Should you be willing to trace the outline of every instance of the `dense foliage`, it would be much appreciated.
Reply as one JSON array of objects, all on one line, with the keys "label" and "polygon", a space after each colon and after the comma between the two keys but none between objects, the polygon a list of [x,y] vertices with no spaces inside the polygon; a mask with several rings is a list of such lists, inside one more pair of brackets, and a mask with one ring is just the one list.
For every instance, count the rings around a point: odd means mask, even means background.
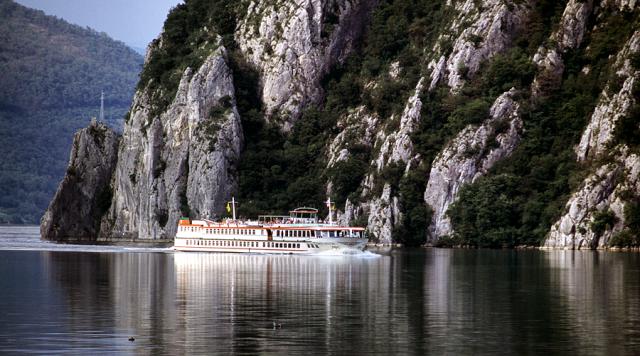
[{"label": "dense foliage", "polygon": [[[512,156],[498,164],[489,175],[462,189],[459,200],[449,210],[456,233],[455,239],[458,243],[484,247],[523,245],[537,245],[542,242],[551,225],[560,216],[571,192],[576,189],[589,168],[578,164],[573,149],[589,119],[599,96],[606,84],[616,79],[611,67],[617,53],[638,25],[636,13],[611,11],[603,14],[589,24],[595,29],[588,34],[580,48],[565,55],[565,72],[559,87],[549,86],[547,96],[523,109],[525,128],[523,140]],[[612,223],[604,214],[593,227],[598,233]],[[590,68],[588,72],[582,69],[586,67]]]},{"label": "dense foliage", "polygon": [[[355,144],[349,147],[350,158],[326,171],[326,149],[331,140],[340,130],[336,125],[339,119],[346,116],[349,110],[361,104],[385,118],[401,112],[425,65],[420,59],[425,44],[433,42],[438,33],[438,28],[450,14],[442,1],[416,0],[389,0],[380,2],[374,12],[365,36],[356,50],[345,63],[336,65],[324,80],[325,98],[322,103],[305,111],[289,136],[284,136],[275,128],[260,119],[260,108],[255,106],[256,100],[247,100],[249,108],[239,104],[241,110],[250,115],[242,115],[247,145],[241,161],[240,172],[241,213],[250,215],[260,212],[282,213],[293,206],[308,205],[320,207],[326,215],[324,203],[326,181],[333,182],[333,200],[342,205],[348,196],[353,202],[360,198],[360,182],[369,168],[371,148]],[[385,70],[393,60],[398,60],[403,72],[402,79],[390,80]],[[398,170],[391,167],[381,180],[395,181],[393,189],[400,189]],[[413,215],[423,227],[426,222],[426,209],[423,203]],[[374,88],[367,88],[365,84],[378,79],[380,84]],[[405,186],[406,191],[413,189]]]},{"label": "dense foliage", "polygon": [[[187,67],[194,68],[199,68],[208,55],[221,44],[225,45],[229,49],[234,49],[233,33],[238,15],[246,9],[247,1],[203,0],[191,0],[178,5],[171,10],[165,21],[161,37],[153,41],[151,55],[142,72],[138,84],[138,90],[147,87],[152,97],[153,113],[157,114],[163,112],[175,97],[180,78]],[[217,35],[221,36],[222,43],[218,43]]]},{"label": "dense foliage", "polygon": [[42,12],[26,8],[6,0],[0,0],[0,84],[0,184],[0,223],[37,223],[52,197],[66,169],[74,132],[88,124],[90,118],[99,116],[100,92],[105,91],[105,118],[112,126],[120,127],[123,115],[128,110],[143,58],[122,44],[109,38],[104,34],[69,24],[55,17],[47,16]]}]

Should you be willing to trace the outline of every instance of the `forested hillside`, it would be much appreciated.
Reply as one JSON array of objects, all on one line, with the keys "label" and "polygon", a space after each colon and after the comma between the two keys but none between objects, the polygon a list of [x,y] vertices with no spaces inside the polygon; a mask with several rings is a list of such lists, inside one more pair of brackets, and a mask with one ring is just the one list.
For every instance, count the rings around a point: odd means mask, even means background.
[{"label": "forested hillside", "polygon": [[[327,214],[323,202],[329,195],[336,203],[339,222],[366,226],[372,239],[384,243],[400,242],[409,245],[461,245],[487,247],[530,245],[564,248],[594,248],[640,245],[640,154],[638,150],[640,77],[640,10],[633,0],[389,0],[223,1],[187,0],[168,15],[161,37],[152,44],[120,148],[111,186],[92,189],[113,192],[113,202],[102,218],[100,234],[107,237],[138,236],[142,238],[173,237],[179,216],[221,216],[232,194],[239,198],[239,214],[283,213],[296,205],[314,205]],[[53,212],[45,227],[65,219],[64,212]],[[73,225],[59,235],[75,236]]]},{"label": "forested hillside", "polygon": [[0,223],[38,223],[65,171],[74,132],[87,124],[92,117],[99,116],[101,90],[105,93],[105,119],[112,127],[121,128],[122,119],[129,108],[143,60],[141,56],[123,44],[110,38],[105,34],[70,24],[62,20],[22,6],[8,0],[0,0],[0,104],[0,197]]}]

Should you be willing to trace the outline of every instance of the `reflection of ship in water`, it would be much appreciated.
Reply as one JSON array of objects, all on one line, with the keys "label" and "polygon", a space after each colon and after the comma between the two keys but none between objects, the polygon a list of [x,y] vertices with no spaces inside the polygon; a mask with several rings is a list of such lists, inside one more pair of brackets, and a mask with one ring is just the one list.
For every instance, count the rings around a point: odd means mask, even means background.
[{"label": "reflection of ship in water", "polygon": [[[358,345],[364,338],[348,341],[342,337],[347,325],[340,326],[342,316],[358,316],[355,320],[366,318],[372,321],[388,322],[385,316],[380,314],[380,307],[388,302],[389,272],[389,258],[320,257],[316,256],[190,253],[174,255],[177,288],[177,299],[184,302],[185,335],[197,342],[194,335],[207,335],[219,345],[215,348],[249,353],[272,352],[291,352],[291,345],[318,345],[318,351],[322,352],[323,344],[339,350],[342,343],[343,349],[357,348],[364,349],[365,345]],[[275,333],[271,324],[275,321],[282,324],[283,331]]]}]

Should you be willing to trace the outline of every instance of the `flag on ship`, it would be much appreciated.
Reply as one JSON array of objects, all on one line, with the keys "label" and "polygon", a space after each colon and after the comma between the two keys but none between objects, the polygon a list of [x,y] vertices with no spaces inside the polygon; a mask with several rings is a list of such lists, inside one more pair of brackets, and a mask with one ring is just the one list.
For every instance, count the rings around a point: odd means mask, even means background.
[{"label": "flag on ship", "polygon": [[231,211],[231,207],[229,202],[228,201],[226,207],[227,213],[230,213]]}]

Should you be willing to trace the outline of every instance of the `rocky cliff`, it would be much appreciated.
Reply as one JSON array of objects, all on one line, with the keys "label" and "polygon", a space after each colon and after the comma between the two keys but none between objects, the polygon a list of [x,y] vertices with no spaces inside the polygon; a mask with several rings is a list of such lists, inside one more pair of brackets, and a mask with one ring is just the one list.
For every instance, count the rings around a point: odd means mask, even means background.
[{"label": "rocky cliff", "polygon": [[92,121],[88,127],[79,131],[74,138],[66,175],[60,184],[53,200],[46,211],[41,222],[41,235],[49,240],[64,241],[87,240],[95,239],[100,231],[100,218],[106,211],[111,203],[112,195],[110,183],[117,160],[117,148],[120,139],[116,133],[105,125]]},{"label": "rocky cliff", "polygon": [[327,194],[336,202],[340,222],[366,225],[373,239],[384,243],[399,242],[411,245],[451,243],[484,246],[543,244],[550,247],[602,247],[616,244],[614,235],[624,231],[626,241],[634,241],[628,230],[634,221],[625,201],[636,203],[638,142],[629,133],[637,129],[638,12],[634,1],[563,1],[345,0],[247,1],[237,5],[190,0],[170,14],[163,33],[150,49],[146,65],[118,150],[118,160],[110,187],[114,201],[101,219],[100,235],[114,237],[171,238],[179,216],[222,216],[224,203],[232,194],[240,197],[240,214],[279,213],[295,204],[321,206]]},{"label": "rocky cliff", "polygon": [[232,74],[227,64],[226,49],[220,44],[198,69],[187,68],[182,75],[174,100],[164,112],[154,118],[149,110],[149,94],[143,90],[136,94],[129,119],[126,123],[113,184],[114,197],[112,207],[103,219],[103,234],[109,234],[113,237],[124,236],[158,239],[172,237],[175,232],[177,221],[182,216],[192,216],[212,217],[223,211],[225,201],[229,198],[236,185],[234,171],[242,148],[243,136],[235,100]]}]

